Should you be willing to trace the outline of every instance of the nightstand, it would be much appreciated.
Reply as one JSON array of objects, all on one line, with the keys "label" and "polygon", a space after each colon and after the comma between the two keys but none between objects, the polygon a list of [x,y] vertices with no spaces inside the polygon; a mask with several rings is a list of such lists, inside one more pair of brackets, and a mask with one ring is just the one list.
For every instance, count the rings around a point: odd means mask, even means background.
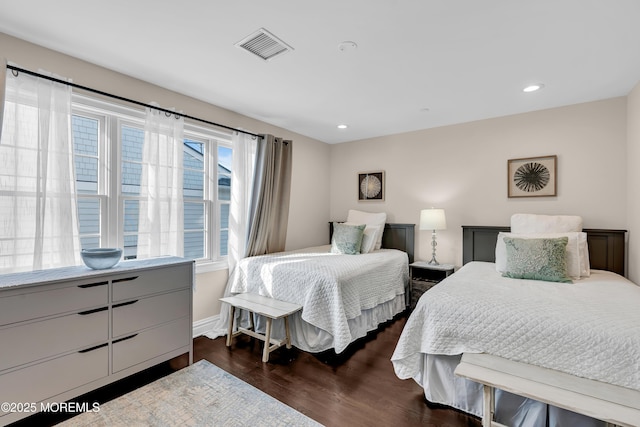
[{"label": "nightstand", "polygon": [[435,265],[422,261],[418,261],[409,265],[410,269],[409,302],[410,309],[414,308],[418,300],[422,294],[450,275],[454,273],[454,266],[450,264],[443,264]]}]

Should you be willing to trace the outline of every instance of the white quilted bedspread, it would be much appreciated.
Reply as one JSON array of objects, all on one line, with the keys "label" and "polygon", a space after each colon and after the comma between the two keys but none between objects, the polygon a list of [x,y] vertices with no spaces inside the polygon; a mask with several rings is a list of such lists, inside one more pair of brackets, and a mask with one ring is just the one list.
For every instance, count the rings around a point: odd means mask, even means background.
[{"label": "white quilted bedspread", "polygon": [[406,324],[392,357],[392,361],[397,376],[402,379],[415,378],[422,366],[422,353],[451,355],[466,352],[478,353],[483,352],[526,363],[553,369],[586,378],[640,390],[640,287],[614,273],[592,270],[591,276],[570,284],[503,278],[496,272],[494,263],[472,262],[424,294]]},{"label": "white quilted bedspread", "polygon": [[360,315],[362,311],[366,310],[393,299],[405,292],[404,286],[408,281],[408,258],[406,253],[398,250],[381,250],[366,254],[356,255],[330,254],[328,245],[308,251],[294,251],[246,258],[240,261],[229,280],[228,291],[232,293],[253,293],[303,305],[302,319],[307,322],[334,335],[334,348],[339,354],[352,340],[347,321]]}]

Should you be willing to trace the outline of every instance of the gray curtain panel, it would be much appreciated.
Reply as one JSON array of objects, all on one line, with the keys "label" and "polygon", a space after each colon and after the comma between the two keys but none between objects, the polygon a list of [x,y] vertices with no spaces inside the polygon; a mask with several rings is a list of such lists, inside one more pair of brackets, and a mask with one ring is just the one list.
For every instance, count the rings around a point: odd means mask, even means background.
[{"label": "gray curtain panel", "polygon": [[285,247],[290,197],[292,158],[292,141],[288,141],[269,135],[263,135],[258,143],[256,157],[256,164],[249,218],[250,225],[246,256],[253,256],[282,251]]}]

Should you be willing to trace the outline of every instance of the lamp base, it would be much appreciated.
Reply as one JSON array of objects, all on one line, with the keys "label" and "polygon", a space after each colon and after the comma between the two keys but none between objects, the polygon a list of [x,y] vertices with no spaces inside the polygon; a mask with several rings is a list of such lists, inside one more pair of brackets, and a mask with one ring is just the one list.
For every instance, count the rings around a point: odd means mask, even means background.
[{"label": "lamp base", "polygon": [[436,259],[436,248],[437,244],[436,239],[436,230],[432,230],[432,243],[431,241],[432,248],[432,258],[428,263],[428,264],[433,265],[439,265],[438,261]]}]

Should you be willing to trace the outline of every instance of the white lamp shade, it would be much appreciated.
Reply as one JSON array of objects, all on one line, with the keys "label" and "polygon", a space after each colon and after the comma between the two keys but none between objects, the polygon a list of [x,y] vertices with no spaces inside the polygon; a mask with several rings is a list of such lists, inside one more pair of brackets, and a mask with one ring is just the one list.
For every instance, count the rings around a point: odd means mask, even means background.
[{"label": "white lamp shade", "polygon": [[443,209],[437,209],[434,208],[430,209],[426,209],[421,211],[420,218],[420,230],[442,230],[446,229],[446,222],[445,213]]}]

